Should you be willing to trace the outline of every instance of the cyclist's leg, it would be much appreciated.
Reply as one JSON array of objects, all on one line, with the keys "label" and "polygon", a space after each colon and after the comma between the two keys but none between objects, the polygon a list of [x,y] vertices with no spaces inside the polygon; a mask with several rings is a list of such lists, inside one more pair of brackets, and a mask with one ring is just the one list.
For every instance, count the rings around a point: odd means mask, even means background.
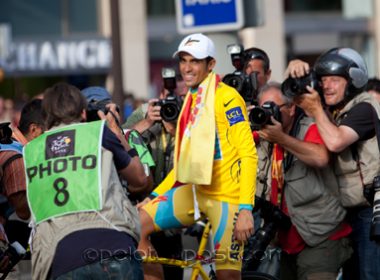
[{"label": "cyclist's leg", "polygon": [[197,194],[200,210],[206,214],[212,226],[213,243],[215,254],[215,261],[217,278],[218,280],[231,279],[241,279],[242,254],[244,246],[235,240],[233,236],[233,231],[238,212],[238,206],[230,203],[218,201],[207,198],[207,196],[198,192]]},{"label": "cyclist's leg", "polygon": [[[139,252],[144,255],[157,256],[156,252],[149,240],[149,236],[152,232],[172,228],[176,228],[191,225],[194,221],[193,217],[189,215],[189,211],[193,209],[192,188],[187,185],[172,189],[163,195],[157,197],[144,206],[139,212],[141,225],[141,237],[138,248]],[[150,264],[144,263],[144,269],[145,279],[163,279],[162,267],[157,264]]]}]

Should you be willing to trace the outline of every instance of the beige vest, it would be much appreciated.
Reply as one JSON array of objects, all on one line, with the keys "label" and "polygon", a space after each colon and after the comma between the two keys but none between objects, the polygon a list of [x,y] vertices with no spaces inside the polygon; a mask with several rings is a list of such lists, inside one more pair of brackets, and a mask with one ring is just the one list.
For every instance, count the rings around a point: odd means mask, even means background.
[{"label": "beige vest", "polygon": [[130,202],[120,182],[113,160],[113,156],[111,152],[102,147],[102,164],[101,168],[102,174],[102,186],[103,208],[100,212],[86,212],[67,215],[42,222],[33,228],[31,237],[32,259],[32,278],[36,280],[42,280],[47,278],[54,255],[56,247],[59,241],[69,234],[79,230],[94,228],[102,228],[113,229],[127,233],[137,241],[140,239],[140,227],[138,215],[136,208]]},{"label": "beige vest", "polygon": [[[334,165],[335,174],[337,175],[340,189],[342,204],[346,207],[369,205],[363,195],[363,188],[366,186],[371,186],[373,180],[375,176],[380,175],[380,160],[378,144],[376,135],[367,141],[359,141],[344,150],[335,156]],[[365,92],[358,95],[348,103],[336,117],[336,123],[339,125],[346,115],[347,112],[359,103],[366,102],[370,103],[375,108],[377,115],[377,117],[380,116],[380,106],[376,100],[368,93]],[[357,162],[353,157],[353,152],[355,149],[358,156],[358,160]],[[361,173],[363,177],[363,182],[361,178]],[[358,161],[360,165],[360,169],[358,165]],[[351,148],[356,146],[356,149]]]},{"label": "beige vest", "polygon": [[[285,183],[284,188],[285,194],[285,198],[291,220],[306,243],[310,246],[314,246],[324,241],[338,228],[345,216],[346,212],[340,203],[337,181],[330,167],[321,169],[313,168],[306,165],[294,156],[290,166],[284,175]],[[257,194],[259,197],[263,190],[264,182],[267,182],[268,189],[266,193],[266,198],[269,199],[271,182],[271,157],[269,153],[267,142],[263,142],[257,148],[259,159],[259,165],[257,185]],[[306,132],[313,120],[305,116],[299,123],[299,130],[296,136],[297,139],[303,139]]]}]

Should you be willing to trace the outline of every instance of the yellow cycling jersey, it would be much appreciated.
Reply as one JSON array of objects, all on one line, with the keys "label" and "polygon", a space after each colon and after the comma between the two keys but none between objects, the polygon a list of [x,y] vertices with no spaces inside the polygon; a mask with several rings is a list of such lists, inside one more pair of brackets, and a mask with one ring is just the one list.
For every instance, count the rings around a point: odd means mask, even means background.
[{"label": "yellow cycling jersey", "polygon": [[[210,185],[198,185],[197,190],[216,200],[223,201],[250,207],[254,204],[254,199],[256,180],[257,162],[258,158],[250,127],[248,120],[246,108],[244,100],[236,90],[220,81],[215,91],[215,111],[216,133],[213,168],[212,173],[212,180]],[[158,195],[162,195],[176,184],[173,169],[159,186],[154,190],[153,194]],[[195,105],[196,92],[188,93],[192,95],[192,105]]]}]

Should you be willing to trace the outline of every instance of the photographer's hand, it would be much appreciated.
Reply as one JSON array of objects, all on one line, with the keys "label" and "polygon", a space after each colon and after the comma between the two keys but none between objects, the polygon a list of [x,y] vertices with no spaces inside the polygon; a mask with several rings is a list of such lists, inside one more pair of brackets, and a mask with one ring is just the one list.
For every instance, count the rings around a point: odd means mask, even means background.
[{"label": "photographer's hand", "polygon": [[120,124],[120,116],[116,110],[116,105],[114,104],[108,104],[107,107],[109,111],[106,115],[105,115],[103,111],[99,110],[98,115],[101,120],[106,120],[107,124],[107,125],[111,130],[119,139],[121,141],[122,138],[124,138],[123,132],[119,124]]},{"label": "photographer's hand", "polygon": [[242,209],[239,213],[235,225],[234,231],[233,233],[236,240],[241,242],[243,243],[247,241],[250,236],[254,233],[254,221],[253,216],[251,211],[246,209]]},{"label": "photographer's hand", "polygon": [[287,77],[291,76],[293,78],[298,78],[302,77],[306,75],[310,72],[310,68],[309,64],[301,60],[297,59],[290,61],[287,68],[285,72],[285,76]]},{"label": "photographer's hand", "polygon": [[161,106],[155,106],[155,104],[160,100],[158,99],[150,99],[148,102],[148,106],[146,115],[144,119],[135,124],[132,128],[136,130],[140,133],[142,134],[143,133],[154,125],[156,121],[161,121],[160,110]]},{"label": "photographer's hand", "polygon": [[269,124],[264,126],[261,130],[258,131],[259,136],[264,139],[272,143],[276,143],[281,144],[283,141],[285,134],[283,130],[282,124],[276,120],[273,116],[271,116],[271,120],[273,124],[274,125]]},{"label": "photographer's hand", "polygon": [[149,103],[147,113],[146,119],[153,125],[155,121],[161,121],[162,119],[160,113],[161,106],[155,105],[159,100],[157,99],[152,99],[147,103]]},{"label": "photographer's hand", "polygon": [[308,93],[303,94],[295,97],[293,101],[297,104],[296,105],[303,109],[308,116],[311,117],[315,118],[317,114],[319,114],[323,113],[323,108],[320,96],[318,92],[316,90],[309,86],[307,86]]}]

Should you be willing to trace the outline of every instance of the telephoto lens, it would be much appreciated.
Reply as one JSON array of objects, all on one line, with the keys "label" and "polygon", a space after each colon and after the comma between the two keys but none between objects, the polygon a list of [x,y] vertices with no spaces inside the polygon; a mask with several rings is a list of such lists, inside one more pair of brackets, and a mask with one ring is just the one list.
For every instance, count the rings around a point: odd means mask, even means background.
[{"label": "telephoto lens", "polygon": [[375,242],[380,243],[380,176],[376,176],[373,181],[374,196],[373,207],[373,214],[370,233],[370,240],[377,241]]}]

